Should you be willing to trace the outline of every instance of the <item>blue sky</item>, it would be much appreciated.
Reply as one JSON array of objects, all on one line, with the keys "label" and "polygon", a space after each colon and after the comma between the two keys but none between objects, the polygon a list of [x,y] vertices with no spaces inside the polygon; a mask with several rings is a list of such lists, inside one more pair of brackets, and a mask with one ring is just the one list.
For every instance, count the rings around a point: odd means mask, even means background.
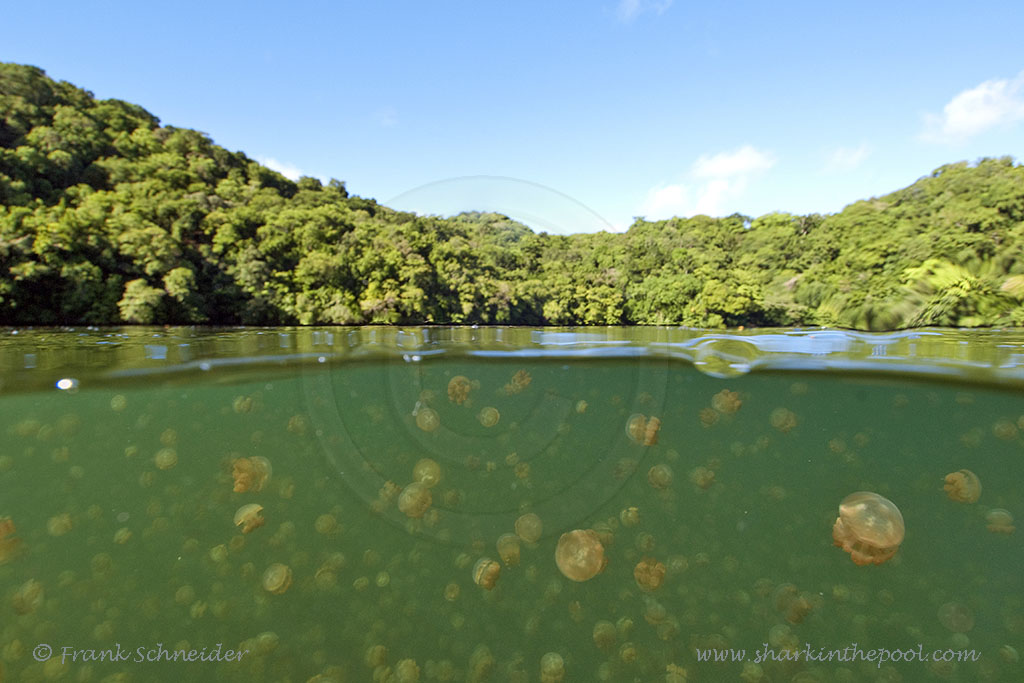
[{"label": "blue sky", "polygon": [[34,64],[97,95],[137,102],[169,125],[199,129],[230,150],[239,150],[283,172],[344,180],[352,193],[408,210],[444,214],[467,209],[499,210],[552,233],[627,228],[636,215],[658,220],[672,215],[836,212],[852,201],[893,191],[949,162],[1007,155],[1024,157],[1024,54],[1020,40],[1024,2],[684,2],[680,0],[599,0],[592,2],[419,2],[296,2],[287,7],[255,2],[7,3],[0,60]]}]

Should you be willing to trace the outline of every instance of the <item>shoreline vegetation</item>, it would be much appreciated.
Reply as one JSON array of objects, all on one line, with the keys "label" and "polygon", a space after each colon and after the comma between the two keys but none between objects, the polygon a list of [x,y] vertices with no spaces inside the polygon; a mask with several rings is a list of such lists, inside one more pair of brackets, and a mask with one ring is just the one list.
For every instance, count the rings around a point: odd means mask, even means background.
[{"label": "shoreline vegetation", "polygon": [[368,199],[349,195],[343,182],[303,178],[294,182],[239,153],[225,150],[197,131],[166,126],[142,107],[117,100],[102,100],[35,67],[0,62],[0,325],[154,324],[279,325],[341,324],[674,325],[708,328],[824,325],[866,330],[886,330],[924,326],[1024,326],[1024,167],[1008,157],[945,165],[906,188],[881,197],[854,202],[837,214],[696,217],[651,221],[638,218],[625,233],[541,234],[500,214],[471,212],[447,218],[396,211]]}]

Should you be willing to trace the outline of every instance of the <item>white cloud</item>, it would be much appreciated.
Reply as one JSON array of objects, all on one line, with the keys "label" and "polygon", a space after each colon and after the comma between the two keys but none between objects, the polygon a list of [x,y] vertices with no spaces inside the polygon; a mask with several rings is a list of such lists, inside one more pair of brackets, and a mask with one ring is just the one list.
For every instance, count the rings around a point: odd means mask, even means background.
[{"label": "white cloud", "polygon": [[742,195],[751,177],[774,166],[775,160],[772,155],[748,145],[735,150],[711,155],[703,155],[696,160],[684,180],[677,183],[663,183],[649,190],[638,214],[652,220],[701,214],[718,216],[733,212],[730,202]]},{"label": "white cloud", "polygon": [[944,106],[942,115],[926,114],[924,131],[920,138],[930,142],[956,142],[978,134],[996,126],[1015,123],[1024,119],[1024,70],[1014,78],[989,80],[956,95]]},{"label": "white cloud", "polygon": [[280,162],[274,158],[264,157],[255,157],[256,161],[265,166],[283,175],[291,180],[296,181],[305,174],[297,167],[291,164]]},{"label": "white cloud", "polygon": [[825,164],[825,171],[842,171],[851,170],[855,168],[865,161],[872,151],[870,147],[865,143],[861,143],[858,147],[840,147],[836,148],[829,154]]},{"label": "white cloud", "polygon": [[630,22],[641,14],[650,12],[659,15],[663,14],[672,4],[674,0],[620,0],[616,9],[616,13],[620,21],[626,22]]}]

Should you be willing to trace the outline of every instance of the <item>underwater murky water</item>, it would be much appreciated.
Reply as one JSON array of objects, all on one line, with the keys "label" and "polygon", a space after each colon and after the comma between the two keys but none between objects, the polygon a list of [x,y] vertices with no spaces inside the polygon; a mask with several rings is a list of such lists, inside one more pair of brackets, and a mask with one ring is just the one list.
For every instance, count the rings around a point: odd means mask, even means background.
[{"label": "underwater murky water", "polygon": [[[692,331],[440,329],[419,330],[90,330],[5,332],[0,349],[0,675],[3,681],[486,681],[1015,681],[1024,677],[1024,547],[1011,525],[1024,513],[1024,404],[1016,362],[1021,336],[938,335],[855,335],[831,332],[702,337]],[[905,537],[892,558],[860,567],[832,538],[841,500],[860,490],[891,499],[905,519]],[[964,468],[976,474],[982,488],[975,502],[953,501],[943,478]],[[559,569],[555,549],[564,533],[595,545]],[[928,342],[933,348],[919,355],[890,352]],[[871,553],[870,540],[856,540],[856,550]]]}]

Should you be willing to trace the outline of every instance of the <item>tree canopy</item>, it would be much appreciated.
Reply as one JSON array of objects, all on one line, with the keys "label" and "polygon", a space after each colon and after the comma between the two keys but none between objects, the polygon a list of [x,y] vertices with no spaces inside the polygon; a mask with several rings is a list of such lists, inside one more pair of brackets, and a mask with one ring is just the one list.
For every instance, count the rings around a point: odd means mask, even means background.
[{"label": "tree canopy", "polygon": [[1024,168],[1008,157],[945,165],[908,187],[883,197],[855,202],[836,214],[706,217],[634,222],[627,232],[563,236],[540,233],[499,214],[474,212],[445,218],[396,211],[348,193],[344,183],[304,177],[296,183],[239,153],[225,150],[197,131],[166,126],[142,107],[117,100],[102,100],[66,82],[55,82],[37,67],[0,63],[0,324],[309,324],[422,323],[563,325],[666,324],[700,327],[826,325],[875,330],[925,326],[1024,325]]}]

